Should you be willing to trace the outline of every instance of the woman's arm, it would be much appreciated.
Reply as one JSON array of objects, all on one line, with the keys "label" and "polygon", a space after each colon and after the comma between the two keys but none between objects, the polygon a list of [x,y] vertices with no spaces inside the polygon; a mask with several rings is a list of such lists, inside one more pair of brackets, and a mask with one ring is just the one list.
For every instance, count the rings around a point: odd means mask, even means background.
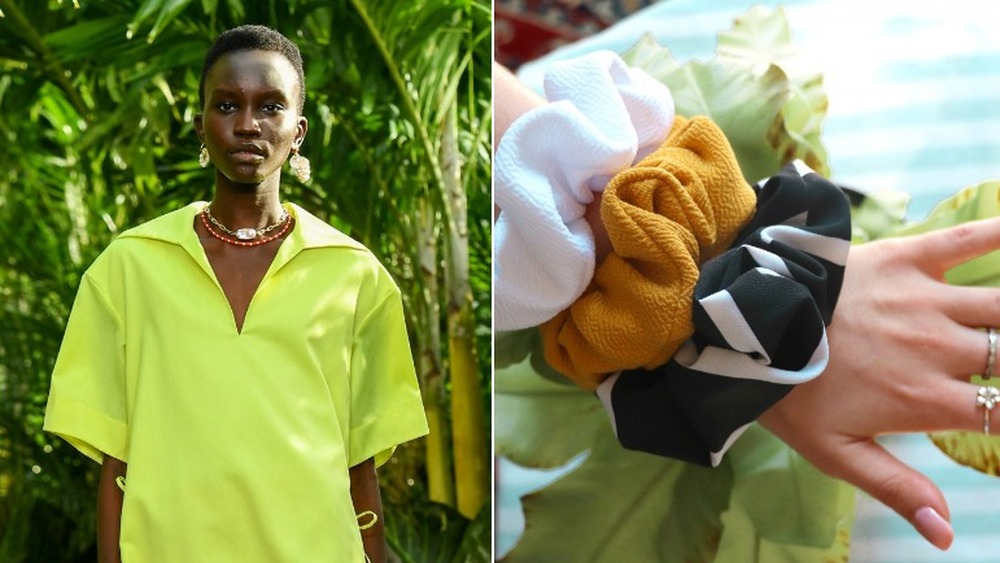
[{"label": "woman's arm", "polygon": [[[495,153],[502,137],[516,119],[531,110],[542,106],[546,103],[545,99],[524,86],[510,70],[494,61],[493,66],[493,106],[494,110],[493,147]],[[499,214],[499,209],[494,206],[494,222]]]},{"label": "woman's arm", "polygon": [[353,467],[349,471],[351,485],[350,489],[355,512],[359,517],[358,522],[366,554],[372,563],[385,563],[387,559],[387,549],[383,521],[382,506],[374,460],[371,458]]},{"label": "woman's arm", "polygon": [[120,477],[124,478],[127,471],[127,463],[110,456],[105,456],[101,469],[98,488],[97,511],[97,547],[99,563],[121,563],[120,544],[119,546],[121,513],[124,493],[116,481]]},{"label": "woman's arm", "polygon": [[546,100],[522,84],[512,72],[498,63],[493,62],[494,125],[494,151],[504,134],[510,126],[517,118],[531,110],[546,104]]}]

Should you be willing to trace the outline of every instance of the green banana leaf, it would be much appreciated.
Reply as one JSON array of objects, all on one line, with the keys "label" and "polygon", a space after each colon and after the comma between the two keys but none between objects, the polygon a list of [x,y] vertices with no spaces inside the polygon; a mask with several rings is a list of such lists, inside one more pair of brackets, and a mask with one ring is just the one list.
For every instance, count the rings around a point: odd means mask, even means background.
[{"label": "green banana leaf", "polygon": [[[620,561],[799,561],[846,560],[853,517],[854,489],[819,472],[764,429],[752,425],[716,469],[621,449],[595,396],[535,377],[534,392],[528,391],[527,369],[517,373],[509,367],[497,375],[498,411],[504,408],[504,417],[498,416],[497,452],[518,461],[527,457],[541,468],[564,464],[587,447],[589,455],[579,467],[551,485],[523,498],[526,524],[523,539],[504,560],[510,563],[537,561],[613,562]],[[498,389],[505,377],[522,378],[518,396],[508,396],[510,388]],[[514,427],[502,427],[501,421],[512,411],[528,415]]]},{"label": "green banana leaf", "polygon": [[864,195],[856,194],[851,206],[852,234],[852,244],[859,244],[890,236],[904,224],[906,213],[910,199],[908,194],[891,190],[881,190]]},{"label": "green banana leaf", "polygon": [[670,88],[677,114],[685,116],[703,115],[712,119],[726,134],[747,181],[754,182],[773,174],[785,163],[799,158],[824,177],[830,174],[826,150],[821,141],[821,126],[826,114],[828,100],[822,85],[822,74],[797,72],[799,66],[788,23],[782,8],[772,11],[758,6],[735,20],[731,31],[720,33],[716,56],[706,61],[676,62],[669,50],[647,35],[621,56],[632,66],[641,68]]},{"label": "green banana leaf", "polygon": [[722,534],[720,515],[727,507],[733,476],[729,467],[712,470],[622,449],[605,422],[589,456],[579,468],[546,488],[523,499],[526,524],[523,539],[503,561],[510,563],[542,561],[570,561],[582,563],[633,561],[711,561]]},{"label": "green banana leaf", "polygon": [[532,366],[531,360],[527,356],[519,363],[495,369],[495,403],[494,440],[496,455],[502,455],[523,466],[544,469],[562,466],[576,456],[590,448],[609,424],[599,401],[594,395],[575,386],[556,382],[539,376]]}]

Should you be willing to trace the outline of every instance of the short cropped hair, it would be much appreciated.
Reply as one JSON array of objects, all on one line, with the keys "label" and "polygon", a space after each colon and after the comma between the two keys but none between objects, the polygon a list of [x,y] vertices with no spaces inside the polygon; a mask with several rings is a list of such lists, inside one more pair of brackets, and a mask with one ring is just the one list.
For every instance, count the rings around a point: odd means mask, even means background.
[{"label": "short cropped hair", "polygon": [[287,59],[295,70],[297,77],[299,89],[298,109],[301,114],[304,105],[306,94],[302,57],[298,47],[282,34],[268,27],[259,25],[244,25],[223,32],[211,46],[206,54],[202,67],[199,85],[199,105],[204,106],[206,76],[213,65],[222,56],[231,52],[247,50],[259,50],[279,53]]}]

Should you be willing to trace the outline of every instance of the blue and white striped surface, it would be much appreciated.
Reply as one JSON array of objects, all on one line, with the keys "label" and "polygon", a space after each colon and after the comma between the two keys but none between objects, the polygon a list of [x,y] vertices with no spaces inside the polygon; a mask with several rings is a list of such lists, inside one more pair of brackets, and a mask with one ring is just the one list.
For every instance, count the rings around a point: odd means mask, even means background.
[{"label": "blue and white striped surface", "polygon": [[[649,31],[680,60],[712,57],[718,32],[730,28],[733,18],[755,5],[783,6],[808,69],[822,72],[830,106],[823,135],[835,181],[863,191],[890,189],[911,194],[910,219],[921,219],[936,203],[963,187],[1000,176],[1000,27],[992,16],[994,3],[971,0],[929,1],[793,0],[777,2],[670,0],[655,5],[586,40],[567,47],[540,61],[521,68],[520,77],[528,84],[538,89],[545,62],[603,48],[623,52]],[[1000,561],[1000,481],[960,466],[941,454],[925,436],[899,436],[884,441],[894,453],[938,483],[949,502],[957,540],[948,552],[940,552],[928,544],[899,515],[860,494],[851,561],[885,563]],[[502,460],[498,467],[497,555],[508,551],[520,533],[520,495],[550,482],[555,475],[524,470]]]},{"label": "blue and white striped surface", "polygon": [[670,0],[647,8],[602,33],[569,46],[542,60],[522,67],[519,74],[526,83],[538,89],[545,63],[554,58],[571,57],[603,47],[623,53],[644,33],[651,33],[680,60],[709,58],[714,53],[717,32],[730,28],[733,18],[755,5],[785,7],[796,45],[800,47],[805,68],[822,72],[830,106],[823,135],[836,181],[865,190],[888,188],[907,192],[913,195],[912,218],[923,217],[934,203],[962,187],[1000,176],[1000,38],[989,3],[976,0],[929,1],[794,0],[775,2]]}]

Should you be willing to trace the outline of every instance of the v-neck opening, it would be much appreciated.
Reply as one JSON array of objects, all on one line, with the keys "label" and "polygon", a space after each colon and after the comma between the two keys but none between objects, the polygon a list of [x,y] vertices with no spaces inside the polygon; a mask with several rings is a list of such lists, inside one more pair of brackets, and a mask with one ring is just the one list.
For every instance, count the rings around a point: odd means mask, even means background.
[{"label": "v-neck opening", "polygon": [[[243,316],[242,323],[238,322],[235,308],[225,290],[213,265],[194,225],[198,218],[200,211],[196,211],[191,222],[191,236],[185,239],[182,245],[214,283],[225,304],[228,311],[231,325],[237,337],[242,337],[246,332],[251,310],[261,290],[271,277],[282,267],[289,262],[299,250],[301,245],[296,243],[294,235],[299,225],[295,211],[288,206],[290,217],[294,222],[288,234],[280,243],[263,274],[250,294]],[[195,245],[199,251],[194,251]]]}]

